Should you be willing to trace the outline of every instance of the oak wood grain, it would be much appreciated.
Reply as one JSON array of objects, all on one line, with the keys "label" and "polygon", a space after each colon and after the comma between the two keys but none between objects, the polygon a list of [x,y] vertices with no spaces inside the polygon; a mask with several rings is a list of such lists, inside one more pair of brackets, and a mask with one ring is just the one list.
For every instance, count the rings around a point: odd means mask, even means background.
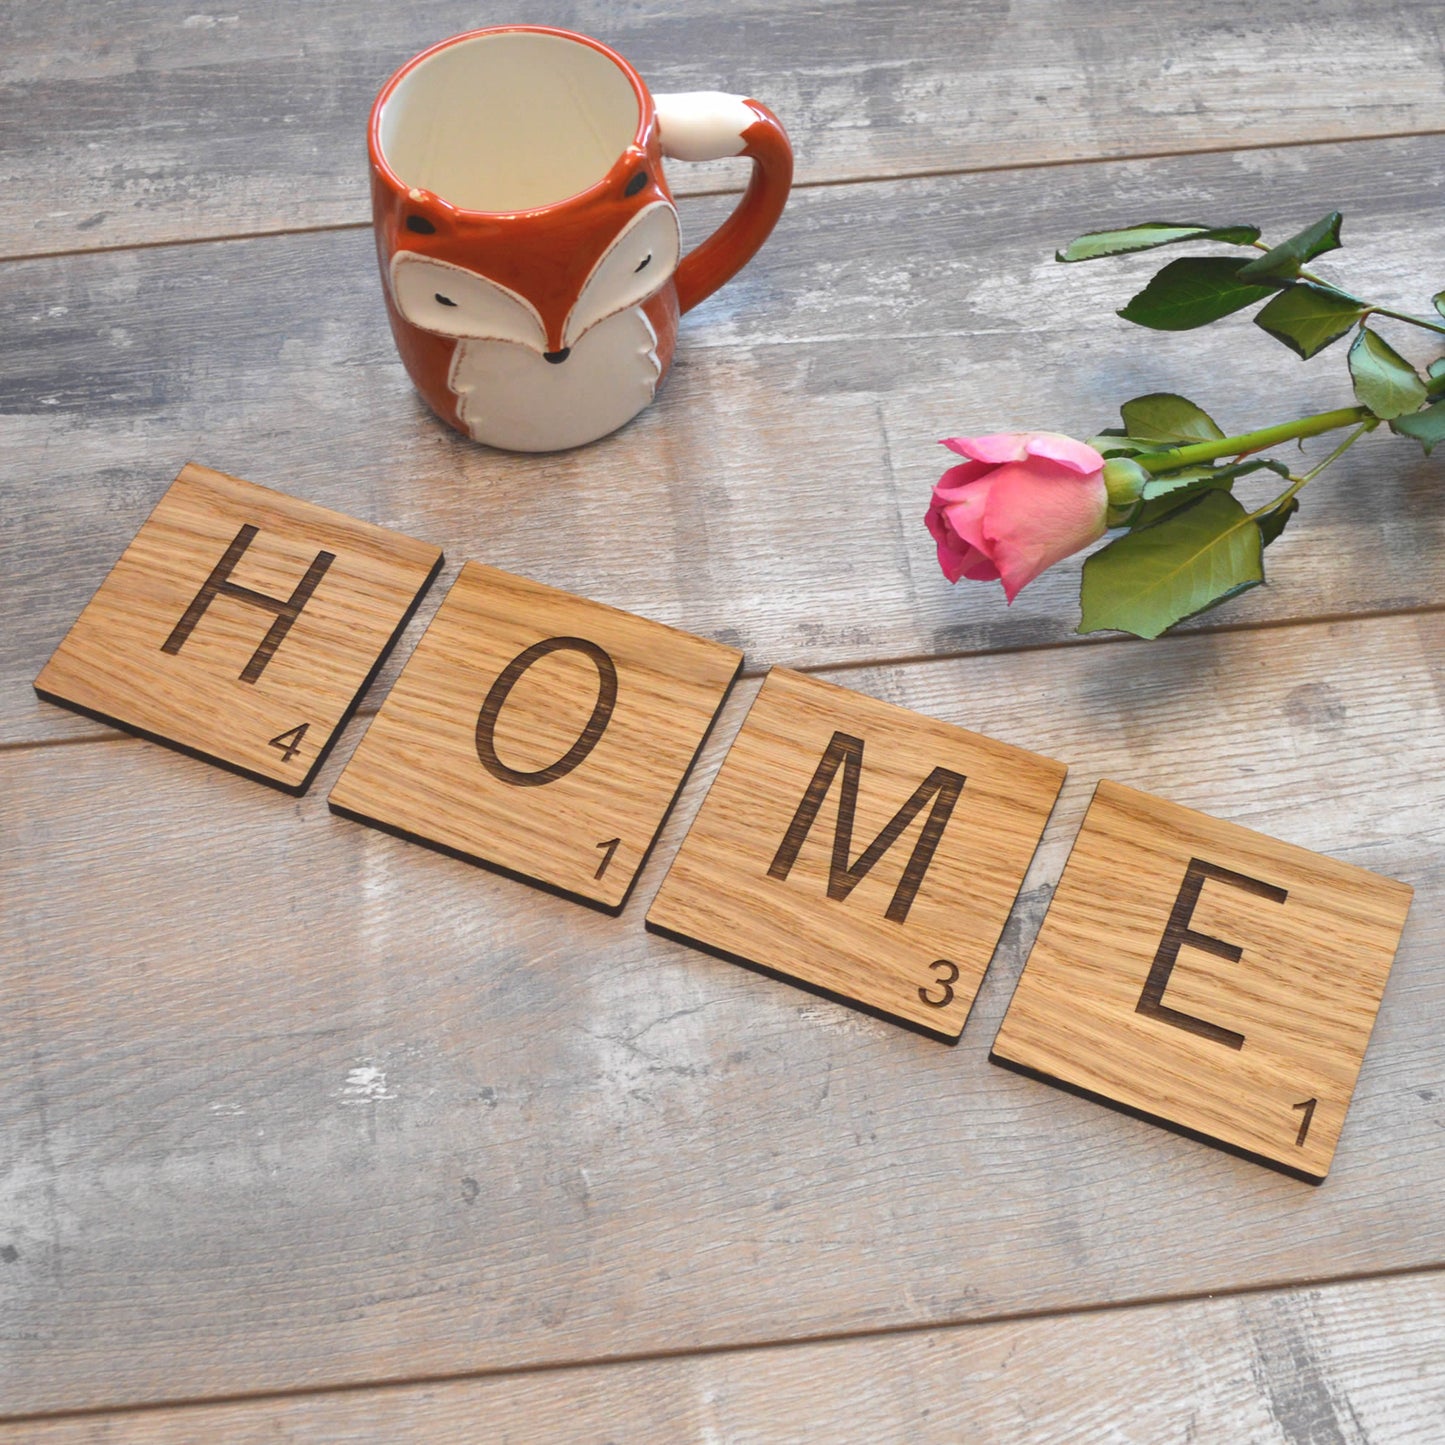
[{"label": "oak wood grain", "polygon": [[744,659],[737,650],[475,563],[467,563],[328,797],[331,810],[479,861],[494,865],[615,913],[620,911]]},{"label": "oak wood grain", "polygon": [[304,791],[444,559],[436,547],[188,462],[171,484],[34,681],[39,697],[94,714],[295,793]]},{"label": "oak wood grain", "polygon": [[[0,169],[15,200],[0,214],[0,256],[359,223],[368,219],[364,138],[368,107],[386,77],[408,57],[451,34],[486,24],[545,23],[597,35],[633,62],[654,90],[724,89],[745,92],[773,106],[792,132],[803,183],[1155,153],[1214,150],[1440,129],[1445,85],[1437,7],[1428,0],[1313,0],[1307,11],[1280,17],[1244,0],[1110,0],[1109,5],[861,0],[799,5],[752,0],[725,9],[694,0],[637,8],[606,0],[360,7],[348,0],[293,5],[267,0],[207,9],[160,0],[92,0],[83,26],[49,0],[20,0],[6,7],[4,60],[0,75]],[[681,189],[738,184],[744,168],[672,167]]]},{"label": "oak wood grain", "polygon": [[1319,1182],[1328,1173],[1411,898],[1409,886],[1107,780],[1099,783],[989,1058],[1058,1080]]},{"label": "oak wood grain", "polygon": [[830,682],[774,668],[769,672],[647,914],[647,927],[789,978],[952,1042],[958,1039],[1064,779],[1066,765],[887,704]]},{"label": "oak wood grain", "polygon": [[1085,1438],[1153,1445],[1162,1440],[1187,1440],[1197,1445],[1300,1445],[1311,1440],[1383,1445],[1432,1439],[1445,1409],[1445,1276],[1433,1274],[1104,1312],[480,1379],[0,1425],[0,1442],[33,1445],[184,1445],[203,1438],[235,1445],[399,1445],[470,1445],[482,1438],[499,1445],[601,1445],[622,1440],[638,1445],[725,1441],[732,1445],[809,1445],[817,1440],[867,1441],[875,1445],[1072,1445]]},{"label": "oak wood grain", "polygon": [[[643,932],[641,902],[613,919],[328,815],[323,786],[292,800],[163,750],[129,740],[0,754],[8,842],[0,863],[0,985],[11,1044],[0,1058],[0,1212],[6,1305],[0,1364],[6,1413],[355,1383],[950,1322],[1445,1262],[1440,950],[1445,946],[1444,784],[1438,764],[1445,618],[1393,618],[863,669],[841,675],[845,685],[1071,763],[1071,773],[961,1044],[953,1051]],[[1417,895],[1329,1182],[1317,1190],[986,1064],[986,1053],[1095,781],[1103,775],[1410,883]],[[756,687],[740,683],[638,887],[650,897]]]},{"label": "oak wood grain", "polygon": [[[0,266],[0,313],[15,344],[0,352],[0,437],[20,505],[0,530],[0,741],[92,736],[97,730],[36,702],[28,684],[186,456],[504,568],[735,646],[760,665],[810,668],[879,659],[1033,646],[1067,638],[1077,621],[1077,563],[1054,568],[1006,608],[997,588],[944,582],[920,518],[946,457],[936,437],[1038,424],[1084,436],[1113,419],[1120,400],[1152,389],[1184,390],[1232,429],[1351,401],[1343,359],[1330,351],[1306,366],[1244,319],[1192,334],[1146,334],[1111,316],[1159,258],[1063,267],[1051,260],[1054,246],[1096,223],[1169,209],[1202,216],[1255,215],[1283,234],[1337,202],[1347,213],[1345,253],[1318,263],[1367,295],[1423,305],[1419,277],[1445,273],[1445,242],[1431,201],[1445,142],[1431,139],[823,188],[798,196],[760,257],[683,323],[678,363],[658,401],[627,429],[590,448],[549,458],[499,454],[449,433],[412,393],[388,335],[368,236],[356,232],[65,258]],[[1437,468],[1414,444],[1380,434],[1359,445],[1316,486],[1269,558],[1271,584],[1200,620],[1205,627],[1440,605],[1445,595],[1445,506]],[[1434,352],[1395,330],[1395,341],[1420,362]],[[370,705],[395,678],[399,657],[383,673]]]}]

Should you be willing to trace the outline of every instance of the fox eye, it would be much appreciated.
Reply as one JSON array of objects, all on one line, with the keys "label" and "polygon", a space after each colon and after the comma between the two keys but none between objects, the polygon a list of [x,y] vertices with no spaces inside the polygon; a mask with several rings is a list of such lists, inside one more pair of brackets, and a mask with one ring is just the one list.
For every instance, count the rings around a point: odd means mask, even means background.
[{"label": "fox eye", "polygon": [[442,305],[449,307],[456,307],[458,303],[441,293],[434,293],[434,299]]},{"label": "fox eye", "polygon": [[436,228],[433,222],[425,217],[413,214],[408,216],[406,220],[406,225],[408,229],[415,233],[427,235],[435,234]]},{"label": "fox eye", "polygon": [[639,273],[649,265],[653,258],[652,253],[648,253],[634,269],[634,274]]},{"label": "fox eye", "polygon": [[648,177],[646,170],[641,170],[632,176],[625,187],[624,193],[625,197],[632,197],[642,190],[647,183]]}]

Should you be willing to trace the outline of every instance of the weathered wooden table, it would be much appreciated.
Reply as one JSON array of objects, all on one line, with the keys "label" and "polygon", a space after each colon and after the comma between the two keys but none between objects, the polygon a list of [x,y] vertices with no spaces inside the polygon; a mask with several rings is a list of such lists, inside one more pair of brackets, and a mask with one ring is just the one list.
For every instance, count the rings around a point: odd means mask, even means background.
[{"label": "weathered wooden table", "polygon": [[[1338,205],[1364,294],[1417,304],[1444,280],[1441,12],[1430,0],[1327,0],[1278,15],[1242,1],[760,4],[361,5],[12,2],[0,18],[4,459],[0,935],[0,1440],[44,1441],[1439,1440],[1445,1425],[1445,862],[1441,856],[1445,519],[1441,463],[1382,438],[1356,448],[1271,553],[1273,583],[1157,644],[1075,637],[1077,568],[1060,566],[1005,610],[995,589],[947,586],[920,523],[944,434],[1037,425],[1088,435],[1138,391],[1182,388],[1240,427],[1350,400],[1338,361],[1297,366],[1252,326],[1148,337],[1110,314],[1154,260],[1062,269],[1051,252],[1081,230],[1155,215],[1262,220],[1282,236]],[[470,446],[432,419],[407,385],[385,326],[367,223],[363,121],[378,85],[401,60],[449,32],[511,20],[562,24],[610,41],[659,89],[739,88],[772,103],[793,133],[800,185],[762,256],[684,322],[679,363],[658,403],[622,433],[576,453],[529,459]],[[1095,780],[1104,775],[1408,881],[1418,892],[1332,1175],[1318,1190],[988,1065],[985,1058]],[[769,663],[796,667],[1070,762],[1073,769],[962,1042],[952,1050],[643,932],[642,915]],[[325,795],[461,561],[471,557],[741,646],[749,663],[624,915],[611,918],[329,815]],[[30,681],[180,465],[188,457],[441,544],[449,565],[311,793],[297,801],[38,702]],[[733,201],[738,169],[679,170],[686,235],[701,236]]]}]

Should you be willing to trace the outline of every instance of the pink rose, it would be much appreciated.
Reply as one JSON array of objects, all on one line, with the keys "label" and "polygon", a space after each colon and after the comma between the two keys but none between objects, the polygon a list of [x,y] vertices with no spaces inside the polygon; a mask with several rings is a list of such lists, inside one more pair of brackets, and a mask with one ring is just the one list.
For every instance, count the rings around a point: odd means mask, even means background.
[{"label": "pink rose", "polygon": [[939,564],[949,580],[1001,581],[1008,601],[1049,566],[1093,542],[1105,532],[1109,498],[1103,477],[1104,458],[1090,446],[1059,434],[1033,432],[950,438],[942,444],[969,459],[947,470],[935,486],[925,522],[937,545]]}]

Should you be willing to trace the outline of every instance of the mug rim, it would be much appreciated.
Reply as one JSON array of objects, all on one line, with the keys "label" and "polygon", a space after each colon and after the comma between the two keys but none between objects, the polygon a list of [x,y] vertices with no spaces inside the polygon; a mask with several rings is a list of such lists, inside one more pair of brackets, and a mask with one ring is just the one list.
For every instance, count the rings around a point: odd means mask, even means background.
[{"label": "mug rim", "polygon": [[599,52],[617,66],[627,80],[638,103],[638,122],[629,146],[644,150],[653,122],[654,105],[650,93],[636,70],[616,50],[591,37],[558,27],[530,25],[509,25],[484,27],[445,38],[409,59],[389,77],[374,100],[368,123],[368,148],[373,169],[395,192],[405,195],[425,194],[459,216],[490,218],[539,214],[574,204],[609,185],[613,172],[627,160],[626,146],[603,176],[579,192],[542,205],[512,210],[491,210],[461,206],[434,192],[410,185],[390,166],[382,146],[380,132],[383,109],[402,82],[423,63],[452,46],[485,37],[511,34],[548,36],[581,44]]}]

